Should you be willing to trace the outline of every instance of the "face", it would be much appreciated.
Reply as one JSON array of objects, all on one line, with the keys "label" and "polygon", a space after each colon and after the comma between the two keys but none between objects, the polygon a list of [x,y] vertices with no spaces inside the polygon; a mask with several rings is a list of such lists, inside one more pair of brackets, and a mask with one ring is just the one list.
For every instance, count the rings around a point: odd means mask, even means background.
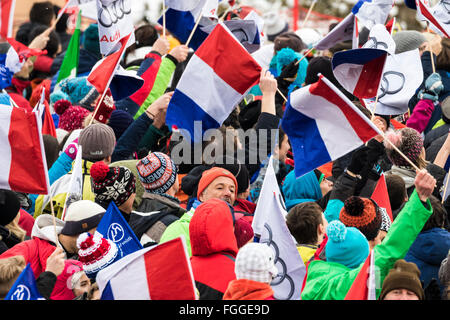
[{"label": "face", "polygon": [[325,196],[328,192],[332,190],[333,186],[333,182],[330,181],[324,178],[320,184],[320,188],[322,192],[322,196]]},{"label": "face", "polygon": [[277,147],[277,152],[278,158],[281,162],[285,162],[287,156],[287,152],[290,150],[290,146],[289,141],[287,135],[284,135],[283,140],[281,144],[281,146]]},{"label": "face", "polygon": [[212,181],[204,191],[200,195],[199,200],[202,202],[215,198],[220,199],[227,202],[231,205],[233,205],[235,200],[235,186],[234,181],[230,178],[222,176]]},{"label": "face", "polygon": [[405,289],[395,289],[391,291],[385,296],[384,300],[419,300],[419,297],[413,292],[409,290]]},{"label": "face", "polygon": [[77,297],[85,293],[88,293],[91,287],[91,283],[90,280],[84,272],[83,273],[83,274],[73,290],[75,296]]}]

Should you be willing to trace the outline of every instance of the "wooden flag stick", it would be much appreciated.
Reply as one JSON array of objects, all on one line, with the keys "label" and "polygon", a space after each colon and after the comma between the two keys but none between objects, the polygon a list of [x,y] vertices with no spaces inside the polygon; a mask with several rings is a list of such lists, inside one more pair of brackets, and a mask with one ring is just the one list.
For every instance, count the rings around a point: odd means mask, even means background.
[{"label": "wooden flag stick", "polygon": [[102,102],[108,90],[107,91],[107,87],[102,94],[102,95],[97,104],[91,119],[90,120],[88,126],[92,124],[95,117],[100,106],[100,105]]},{"label": "wooden flag stick", "polygon": [[295,65],[298,65],[301,61],[307,57],[307,55],[315,49],[313,46],[312,48],[307,51],[303,54],[303,57],[296,62]]},{"label": "wooden flag stick", "polygon": [[383,132],[383,139],[387,141],[394,149],[396,151],[417,171],[421,170],[405,155],[388,139],[385,136]]},{"label": "wooden flag stick", "polygon": [[191,32],[191,33],[185,44],[187,47],[189,44],[189,43],[191,40],[200,21],[202,17],[202,14],[200,14],[199,17],[198,17],[193,29]]},{"label": "wooden flag stick", "polygon": [[278,87],[277,90],[277,91],[285,101],[286,103],[287,101],[287,99],[284,95],[279,89]]},{"label": "wooden flag stick", "polygon": [[317,1],[318,0],[313,0],[313,1],[309,9],[305,18],[300,27],[301,28],[303,28],[305,25],[311,13],[314,6]]},{"label": "wooden flag stick", "polygon": [[163,37],[166,37],[166,17],[165,13],[166,11],[165,4],[165,0],[163,0],[162,2],[163,10],[162,8],[163,12]]},{"label": "wooden flag stick", "polygon": [[[433,73],[435,73],[436,72],[435,67],[434,58],[432,49],[431,44],[432,43],[428,42],[428,47],[430,54],[432,66]],[[427,32],[430,33],[431,33],[429,27],[429,22],[427,22]]]},{"label": "wooden flag stick", "polygon": [[450,168],[449,171],[447,175],[447,179],[444,189],[442,198],[441,203],[444,203],[445,201],[445,196],[447,192],[448,183],[450,179]]}]

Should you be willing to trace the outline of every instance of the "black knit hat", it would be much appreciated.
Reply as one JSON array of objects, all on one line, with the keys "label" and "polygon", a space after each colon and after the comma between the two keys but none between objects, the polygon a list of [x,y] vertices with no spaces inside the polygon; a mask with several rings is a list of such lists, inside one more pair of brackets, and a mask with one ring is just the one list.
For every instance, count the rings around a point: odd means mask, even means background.
[{"label": "black knit hat", "polygon": [[0,225],[4,226],[8,224],[14,220],[18,213],[20,208],[20,202],[17,196],[13,191],[1,189],[0,192]]},{"label": "black knit hat", "polygon": [[132,172],[127,167],[110,167],[102,161],[100,161],[93,164],[90,170],[90,172],[92,179],[92,187],[96,196],[95,201],[100,204],[107,205],[113,200],[118,207],[128,200],[131,195],[136,192],[136,179]]}]

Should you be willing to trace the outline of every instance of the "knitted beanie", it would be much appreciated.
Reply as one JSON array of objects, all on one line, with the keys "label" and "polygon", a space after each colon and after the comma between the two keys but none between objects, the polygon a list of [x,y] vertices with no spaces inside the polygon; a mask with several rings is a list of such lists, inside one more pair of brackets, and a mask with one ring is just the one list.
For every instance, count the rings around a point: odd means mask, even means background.
[{"label": "knitted beanie", "polygon": [[87,127],[82,130],[79,137],[78,144],[82,146],[82,158],[86,160],[92,161],[96,161],[101,160],[108,157],[112,155],[116,144],[116,140],[114,132],[111,127],[105,124],[101,123],[93,123]]},{"label": "knitted beanie", "polygon": [[443,118],[444,116],[446,119],[450,119],[450,96],[448,96],[440,102]]},{"label": "knitted beanie", "polygon": [[106,210],[98,204],[90,200],[80,200],[72,203],[67,209],[66,214],[64,218],[65,224],[62,230],[61,229],[61,234],[68,235],[78,235],[84,232],[86,232],[98,226]]},{"label": "knitted beanie", "polygon": [[53,104],[58,100],[63,99],[69,100],[72,104],[82,106],[90,111],[94,110],[93,104],[100,95],[94,86],[90,85],[87,81],[87,76],[82,77],[68,78],[62,80],[59,84],[59,90],[55,90],[50,96],[50,103]]},{"label": "knitted beanie", "polygon": [[131,195],[136,192],[136,185],[135,187],[136,180],[131,171],[125,167],[110,167],[102,161],[98,161],[91,166],[90,173],[92,180],[92,188],[95,194],[95,199],[97,203],[104,204],[108,204],[113,200],[118,207],[128,200]]},{"label": "knitted beanie", "polygon": [[275,265],[275,256],[273,250],[266,244],[252,242],[245,245],[238,251],[235,262],[235,273],[237,279],[246,279],[266,283],[270,283],[274,277],[279,273]]},{"label": "knitted beanie", "polygon": [[251,223],[246,220],[242,218],[235,220],[235,222],[234,231],[238,247],[239,248],[243,247],[246,244],[254,237],[254,234]]},{"label": "knitted beanie", "polygon": [[366,237],[368,241],[374,240],[378,234],[381,227],[382,219],[381,212],[377,208],[373,201],[369,199],[356,196],[351,196],[345,200],[344,205],[340,213],[339,220],[348,227],[354,227],[360,230]]},{"label": "knitted beanie", "polygon": [[125,131],[131,124],[134,120],[132,115],[126,111],[122,110],[119,110],[115,109],[117,110],[112,111],[111,115],[107,124],[112,128],[115,134],[116,138],[117,141]]},{"label": "knitted beanie", "polygon": [[83,269],[88,277],[95,279],[97,272],[111,264],[115,259],[118,253],[118,249],[116,245],[113,241],[104,238],[97,233],[93,235],[86,232],[81,234],[80,234],[77,240],[77,244],[79,260],[83,265]]},{"label": "knitted beanie", "polygon": [[96,24],[90,24],[88,28],[83,32],[82,41],[82,43],[85,49],[90,52],[94,54],[100,55],[99,35],[98,30],[98,25]]},{"label": "knitted beanie", "polygon": [[327,225],[327,232],[328,240],[325,248],[325,252],[328,262],[332,262],[339,263],[353,269],[357,267],[363,263],[369,254],[369,245],[367,240],[363,234],[356,228],[352,227],[346,227],[340,220],[334,220]]},{"label": "knitted beanie", "polygon": [[14,192],[10,190],[0,189],[0,225],[5,226],[13,221],[19,212],[20,206],[20,202],[18,196]]},{"label": "knitted beanie", "polygon": [[79,260],[68,259],[64,261],[65,266],[62,272],[58,277],[58,281],[56,281],[55,285],[50,297],[51,300],[73,300],[75,297],[73,290],[75,287],[77,280],[83,272],[83,265]]},{"label": "knitted beanie", "polygon": [[77,129],[81,129],[85,118],[90,112],[86,109],[82,107],[78,106],[73,106],[68,100],[62,99],[55,102],[54,107],[55,112],[59,115],[59,120],[58,127],[69,132]]},{"label": "knitted beanie", "polygon": [[411,262],[407,262],[403,259],[395,261],[394,268],[390,270],[388,274],[384,280],[379,298],[379,300],[383,300],[386,295],[391,291],[397,289],[406,289],[413,292],[418,296],[420,300],[424,300],[425,295],[421,284],[420,277],[420,271],[417,266],[417,265]]},{"label": "knitted beanie", "polygon": [[385,208],[379,207],[381,214],[382,217],[382,221],[380,229],[382,231],[388,232],[389,228],[390,228],[392,223],[390,218]]},{"label": "knitted beanie", "polygon": [[201,179],[199,180],[197,192],[197,199],[205,189],[217,178],[223,176],[232,179],[235,185],[235,196],[237,196],[238,184],[236,179],[234,175],[229,171],[223,168],[218,167],[214,167],[210,169],[203,172],[202,175]]},{"label": "knitted beanie", "polygon": [[395,55],[397,54],[419,48],[426,40],[425,36],[421,32],[414,30],[406,30],[402,31],[395,32],[392,37],[396,45]]},{"label": "knitted beanie", "polygon": [[[422,151],[423,145],[423,139],[417,130],[410,128],[406,127],[396,131],[388,130],[385,135],[385,138],[392,142],[398,149],[416,165],[418,164],[418,160]],[[386,154],[392,163],[397,166],[410,166],[407,160],[406,160],[386,141],[384,141],[384,145],[386,150]]]},{"label": "knitted beanie", "polygon": [[136,166],[139,178],[146,191],[150,193],[161,194],[165,193],[175,184],[177,176],[177,168],[174,162],[168,155],[160,152],[153,152],[138,162]]}]

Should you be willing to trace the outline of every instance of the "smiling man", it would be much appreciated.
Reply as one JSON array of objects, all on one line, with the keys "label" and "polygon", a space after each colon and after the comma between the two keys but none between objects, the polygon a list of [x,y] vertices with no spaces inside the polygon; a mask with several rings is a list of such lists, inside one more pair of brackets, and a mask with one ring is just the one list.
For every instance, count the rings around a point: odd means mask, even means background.
[{"label": "smiling man", "polygon": [[196,206],[208,200],[216,198],[225,201],[232,207],[237,196],[238,183],[234,175],[229,171],[220,167],[214,167],[205,171],[204,171],[198,184],[197,199],[192,206],[192,208],[188,211],[178,220],[170,224],[165,230],[161,237],[160,242],[161,243],[171,240],[183,235],[185,239],[189,256],[192,256],[191,249],[189,231],[189,224],[194,214]]}]

